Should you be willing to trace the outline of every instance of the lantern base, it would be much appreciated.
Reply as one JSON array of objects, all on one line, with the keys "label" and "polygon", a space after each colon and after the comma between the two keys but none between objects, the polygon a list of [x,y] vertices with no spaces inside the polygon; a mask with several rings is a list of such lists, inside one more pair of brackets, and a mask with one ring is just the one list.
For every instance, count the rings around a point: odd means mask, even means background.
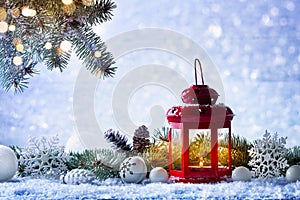
[{"label": "lantern base", "polygon": [[194,184],[201,183],[216,183],[225,181],[227,182],[231,181],[231,177],[229,176],[217,177],[213,177],[197,178],[184,178],[171,176],[170,178],[171,182],[180,183],[190,183]]}]

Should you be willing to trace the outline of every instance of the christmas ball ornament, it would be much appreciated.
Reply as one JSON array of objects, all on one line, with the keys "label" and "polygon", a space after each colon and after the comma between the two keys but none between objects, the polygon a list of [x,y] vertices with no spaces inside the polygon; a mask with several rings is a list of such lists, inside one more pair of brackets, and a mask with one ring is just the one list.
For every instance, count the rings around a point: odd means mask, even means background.
[{"label": "christmas ball ornament", "polygon": [[7,16],[7,13],[5,9],[1,7],[0,8],[0,21],[2,21],[6,20]]},{"label": "christmas ball ornament", "polygon": [[0,145],[0,182],[9,180],[14,176],[17,171],[18,167],[18,162],[15,154],[13,151],[13,150],[6,146]]},{"label": "christmas ball ornament", "polygon": [[11,10],[10,13],[13,18],[17,18],[20,14],[21,13],[19,8],[15,8]]},{"label": "christmas ball ornament", "polygon": [[300,181],[300,165],[294,165],[290,167],[289,167],[286,173],[286,178],[288,182],[293,182]]},{"label": "christmas ball ornament", "polygon": [[252,175],[249,169],[243,166],[240,166],[236,168],[232,171],[232,180],[235,181],[250,181],[252,176]]},{"label": "christmas ball ornament", "polygon": [[82,0],[82,4],[86,6],[93,6],[94,4],[94,0]]},{"label": "christmas ball ornament", "polygon": [[15,64],[17,66],[22,65],[23,61],[22,57],[18,56],[15,56],[13,59],[13,64]]},{"label": "christmas ball ornament", "polygon": [[160,167],[155,167],[157,168],[153,168],[150,172],[149,179],[150,177],[151,182],[162,182],[164,183],[168,181],[168,174],[166,170],[164,168]]},{"label": "christmas ball ornament", "polygon": [[145,177],[147,172],[147,168],[145,163],[143,159],[142,158],[138,156],[133,156],[135,157],[130,157],[124,160],[121,165],[119,174],[123,182],[130,183],[138,183],[142,181]]},{"label": "christmas ball ornament", "polygon": [[0,33],[6,33],[8,30],[8,25],[5,21],[1,21],[0,24]]},{"label": "christmas ball ornament", "polygon": [[62,181],[66,184],[72,184],[76,185],[86,183],[91,183],[94,179],[95,181],[96,177],[94,173],[88,170],[82,169],[74,169],[70,171],[66,174],[67,175],[61,177]]}]

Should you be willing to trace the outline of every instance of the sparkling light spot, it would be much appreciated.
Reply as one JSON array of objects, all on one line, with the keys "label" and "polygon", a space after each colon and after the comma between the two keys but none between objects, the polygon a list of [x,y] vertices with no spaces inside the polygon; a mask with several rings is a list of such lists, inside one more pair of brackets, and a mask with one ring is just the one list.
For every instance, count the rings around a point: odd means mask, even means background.
[{"label": "sparkling light spot", "polygon": [[62,51],[67,52],[71,50],[72,45],[70,41],[65,40],[61,42],[60,47]]},{"label": "sparkling light spot", "polygon": [[262,21],[265,26],[272,26],[273,23],[272,22],[269,16],[267,15],[263,15],[262,17]]},{"label": "sparkling light spot", "polygon": [[208,29],[208,31],[211,35],[212,34],[213,37],[217,38],[221,37],[222,33],[222,28],[220,26],[216,25],[210,25]]},{"label": "sparkling light spot", "polygon": [[287,2],[286,6],[287,10],[292,11],[294,11],[295,7],[295,5],[292,1],[288,1],[290,2]]},{"label": "sparkling light spot", "polygon": [[276,7],[272,7],[270,11],[271,15],[273,16],[277,16],[279,13],[279,9]]},{"label": "sparkling light spot", "polygon": [[258,77],[258,72],[255,71],[251,73],[250,76],[250,77],[252,80],[256,80]]}]

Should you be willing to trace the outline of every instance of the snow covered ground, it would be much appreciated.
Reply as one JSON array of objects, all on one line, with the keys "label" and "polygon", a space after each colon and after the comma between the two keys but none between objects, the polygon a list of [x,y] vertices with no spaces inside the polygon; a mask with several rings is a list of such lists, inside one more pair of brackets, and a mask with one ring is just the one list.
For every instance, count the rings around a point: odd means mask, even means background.
[{"label": "snow covered ground", "polygon": [[43,179],[19,178],[8,182],[0,183],[0,199],[300,199],[300,182],[293,183],[289,183],[283,178],[279,178],[267,180],[263,180],[253,179],[249,182],[227,182],[212,184],[190,184],[176,183],[172,184],[152,183],[136,184],[124,184],[118,179],[108,179],[102,182],[96,182],[92,184],[71,185],[63,184],[57,181]]}]

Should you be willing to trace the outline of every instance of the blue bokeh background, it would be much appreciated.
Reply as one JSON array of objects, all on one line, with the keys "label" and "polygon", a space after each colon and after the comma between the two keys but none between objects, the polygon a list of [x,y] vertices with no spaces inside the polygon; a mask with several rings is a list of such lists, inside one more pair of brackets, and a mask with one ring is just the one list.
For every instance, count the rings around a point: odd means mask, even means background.
[{"label": "blue bokeh background", "polygon": [[[222,79],[226,97],[226,105],[230,106],[236,114],[233,124],[233,132],[251,140],[261,137],[266,129],[272,132],[277,132],[281,136],[288,136],[288,146],[300,145],[300,22],[300,1],[292,0],[273,1],[269,0],[240,1],[194,0],[187,1],[177,0],[143,1],[133,0],[115,0],[117,8],[111,21],[95,27],[95,31],[105,40],[127,31],[149,27],[153,27],[172,30],[184,35],[199,44],[207,53],[217,68]],[[75,133],[75,127],[73,109],[73,93],[75,81],[82,64],[74,54],[68,68],[62,74],[58,71],[47,71],[46,67],[40,64],[40,75],[31,78],[29,88],[21,94],[6,93],[0,90],[0,144],[11,145],[26,145],[28,136],[44,136],[58,134],[63,144]],[[182,67],[187,64],[175,57],[166,53],[159,53],[152,51],[142,51],[119,58],[116,64],[119,69],[115,78],[107,79],[100,82],[95,96],[95,113],[102,130],[110,128],[116,128],[111,110],[111,92],[122,76],[136,66],[152,63],[161,64],[175,68],[185,77],[188,82],[193,83],[193,74],[185,71]],[[160,104],[167,108],[176,104],[174,98],[160,98],[164,95],[169,96],[168,91],[150,87],[138,92],[133,95],[128,107],[131,118],[137,125],[149,123],[149,107],[155,104]],[[125,40],[121,45],[127,45]]]}]

